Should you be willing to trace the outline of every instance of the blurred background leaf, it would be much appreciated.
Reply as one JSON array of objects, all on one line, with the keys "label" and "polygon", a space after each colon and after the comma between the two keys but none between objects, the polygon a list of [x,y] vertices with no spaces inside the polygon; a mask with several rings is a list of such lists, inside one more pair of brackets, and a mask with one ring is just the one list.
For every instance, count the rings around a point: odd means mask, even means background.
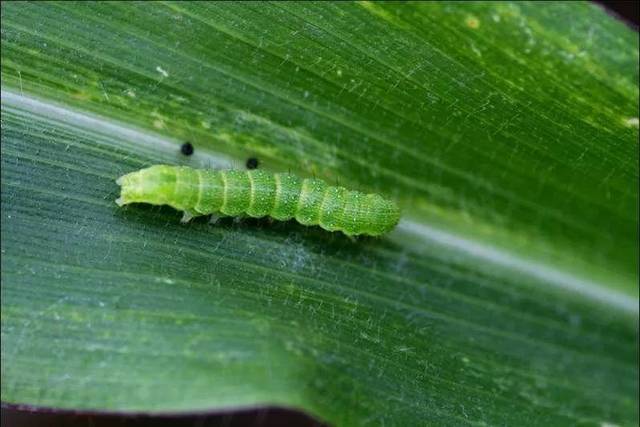
[{"label": "blurred background leaf", "polygon": [[[72,409],[167,412],[268,405],[298,408],[336,425],[387,424],[637,424],[638,241],[638,35],[590,4],[432,3],[4,3],[2,9],[2,398],[3,402]],[[287,170],[390,196],[402,206],[405,215],[398,229],[384,238],[353,241],[318,229],[259,220],[179,223],[179,212],[140,205],[117,209],[117,176],[159,162],[209,167],[243,167],[247,157],[257,157],[265,170]],[[196,148],[193,157],[182,157],[178,146],[188,139]]]}]

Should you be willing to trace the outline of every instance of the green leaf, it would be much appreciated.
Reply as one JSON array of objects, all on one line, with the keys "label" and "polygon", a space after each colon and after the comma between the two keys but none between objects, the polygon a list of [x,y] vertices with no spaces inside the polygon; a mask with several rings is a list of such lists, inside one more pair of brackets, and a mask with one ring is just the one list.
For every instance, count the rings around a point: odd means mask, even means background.
[{"label": "green leaf", "polygon": [[[31,3],[3,2],[2,11],[2,402],[61,408],[155,412],[188,411],[256,405],[278,405],[298,408],[336,425],[508,424],[513,425],[638,425],[638,36],[592,4],[428,3]],[[156,163],[239,168],[253,155],[267,171],[289,170],[361,190],[380,192],[397,201],[405,212],[399,228],[383,238],[352,240],[314,228],[261,220],[179,223],[180,212],[142,205],[117,208],[117,176]],[[196,146],[193,157],[181,156],[178,145],[187,139]]]}]

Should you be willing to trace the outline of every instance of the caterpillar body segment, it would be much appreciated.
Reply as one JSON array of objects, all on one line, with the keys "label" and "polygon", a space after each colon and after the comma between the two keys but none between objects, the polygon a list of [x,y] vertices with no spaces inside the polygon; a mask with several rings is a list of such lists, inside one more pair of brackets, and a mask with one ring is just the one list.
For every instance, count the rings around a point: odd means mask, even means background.
[{"label": "caterpillar body segment", "polygon": [[220,170],[196,169],[180,166],[157,165],[121,176],[116,182],[121,186],[121,196],[115,201],[120,206],[131,203],[147,203],[157,205],[168,205],[185,213],[184,220],[197,216],[214,214],[228,216],[246,215],[257,218],[268,216],[281,221],[293,219],[304,225],[317,225],[329,231],[340,231],[349,236],[364,235],[378,236],[392,230],[399,221],[400,212],[396,204],[376,194],[366,194],[327,184],[320,179],[302,179],[291,174],[279,173],[274,174],[259,170]]}]

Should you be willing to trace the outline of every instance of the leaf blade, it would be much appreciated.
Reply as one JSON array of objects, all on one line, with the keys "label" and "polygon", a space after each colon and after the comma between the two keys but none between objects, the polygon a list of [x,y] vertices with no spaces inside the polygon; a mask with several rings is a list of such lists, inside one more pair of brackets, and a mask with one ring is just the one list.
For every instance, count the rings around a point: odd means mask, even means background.
[{"label": "leaf blade", "polygon": [[[256,148],[272,168],[307,156],[323,176],[333,176],[423,204],[409,212],[415,225],[445,225],[442,229],[473,241],[476,234],[467,231],[463,201],[478,189],[444,168],[454,157],[456,168],[473,161],[473,152],[446,159],[439,145],[410,147],[410,138],[447,120],[437,112],[432,125],[422,125],[403,133],[389,125],[391,118],[367,113],[366,104],[351,104],[329,80],[310,104],[301,90],[289,93],[285,83],[302,84],[277,68],[277,47],[263,48],[258,62],[269,66],[264,76],[239,63],[240,54],[227,64],[222,56],[214,56],[227,77],[235,66],[246,75],[227,89],[213,81],[220,98],[206,100],[213,90],[201,81],[163,82],[158,66],[172,77],[180,71],[148,60],[146,75],[121,64],[143,65],[123,48],[127,35],[142,49],[136,52],[149,59],[151,46],[171,45],[166,38],[151,43],[140,29],[156,28],[181,6],[224,29],[217,37],[237,47],[239,35],[256,38],[259,23],[303,15],[303,23],[329,16],[336,19],[320,29],[346,32],[371,14],[360,6],[279,6],[266,10],[205,5],[172,5],[148,13],[131,6],[94,5],[86,9],[63,5],[29,5],[20,9],[3,6],[3,85],[2,204],[3,216],[2,305],[3,365],[2,400],[89,409],[168,411],[271,403],[299,407],[340,425],[366,422],[459,424],[463,422],[568,424],[583,421],[634,424],[638,349],[627,344],[636,339],[637,312],[623,310],[609,302],[593,302],[524,273],[482,262],[455,246],[425,240],[408,225],[383,241],[366,240],[355,245],[322,232],[290,224],[269,226],[261,223],[179,226],[175,211],[140,207],[120,211],[112,202],[118,190],[113,181],[119,174],[151,163],[180,162],[197,165],[227,161],[208,146],[233,154]],[[581,245],[614,236],[627,243],[604,256],[609,263],[615,253],[631,257],[628,211],[635,193],[617,189],[618,206],[603,208],[583,221],[591,227],[601,222],[604,211],[624,214],[607,232],[588,230],[573,241],[564,235],[553,250],[572,248],[558,265],[571,274],[570,261],[583,255]],[[49,72],[65,66],[50,52],[17,56],[13,43],[28,45],[43,35],[62,58],[79,58],[74,71],[121,79],[87,87]],[[184,160],[177,152],[177,142],[147,131],[172,113],[171,126],[159,131],[180,139],[198,119],[187,118],[199,109],[217,120],[215,139],[200,129],[195,159]],[[539,242],[515,238],[497,212],[484,236],[503,236],[510,254]],[[386,112],[397,106],[412,119],[407,88],[402,80],[382,102]],[[442,126],[443,140],[468,133],[486,120],[498,127],[507,102],[495,115],[486,113],[458,133],[449,123]],[[434,182],[410,156],[433,150],[442,172]],[[454,18],[467,25],[465,8],[449,16],[447,6],[437,6],[443,20],[438,35],[445,44]],[[333,150],[340,132],[357,142],[369,136],[378,152],[357,151],[363,144],[345,142],[346,155]],[[131,82],[141,102],[123,106],[111,88]],[[617,188],[638,174],[631,161],[622,164],[607,186]],[[16,70],[41,80],[36,84],[23,81],[22,89],[45,96],[38,105],[20,96]],[[385,89],[396,83],[386,66],[365,76]],[[170,58],[163,49],[156,57],[183,64],[185,75],[195,69],[193,57]],[[320,69],[338,79],[338,71],[323,63],[306,77],[316,84],[322,83]],[[122,26],[114,47],[98,39],[112,29],[106,24]],[[481,166],[471,174],[495,186],[497,178]],[[23,24],[35,16],[44,16],[40,36]],[[255,94],[269,97],[268,108],[256,114]],[[615,150],[616,159],[629,159],[638,145]],[[168,95],[188,96],[194,107],[165,100]],[[595,165],[590,180],[606,177],[606,165]],[[385,28],[405,43],[419,36]],[[535,238],[548,239],[563,222],[558,221]],[[403,161],[393,163],[393,144],[403,147]],[[571,141],[565,151],[554,152],[566,163],[571,156]],[[602,203],[600,196],[586,196],[585,207]],[[482,195],[476,195],[474,215],[481,216]],[[555,141],[568,141],[565,134],[551,127]],[[628,142],[635,133],[626,127],[619,140]],[[72,97],[80,87],[90,96],[80,101]],[[479,107],[487,98],[470,96],[470,105]],[[56,16],[68,34],[57,38]],[[626,290],[634,302],[628,282],[606,291]],[[99,111],[98,122],[87,119],[86,111]],[[396,173],[370,179],[384,167]],[[320,53],[320,44],[308,42],[312,54]],[[618,139],[608,135],[603,141],[614,148]],[[499,211],[500,203],[488,203],[487,212]],[[433,59],[451,64],[433,48]],[[149,119],[154,102],[162,111]],[[603,272],[607,288],[615,275]],[[244,25],[230,35],[229,23]],[[227,125],[244,116],[244,126]],[[452,212],[453,222],[436,221]],[[522,226],[515,207],[509,214]],[[222,137],[232,146],[213,145]],[[547,203],[558,208],[557,193]],[[193,20],[187,28],[205,30]],[[383,4],[381,13],[395,9]],[[232,104],[234,90],[241,99]],[[598,277],[587,270],[582,277]]]}]

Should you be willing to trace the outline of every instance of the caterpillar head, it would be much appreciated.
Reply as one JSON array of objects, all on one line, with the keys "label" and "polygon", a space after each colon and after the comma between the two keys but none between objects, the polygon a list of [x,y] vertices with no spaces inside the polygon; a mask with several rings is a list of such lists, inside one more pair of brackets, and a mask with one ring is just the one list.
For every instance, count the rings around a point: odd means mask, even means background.
[{"label": "caterpillar head", "polygon": [[127,204],[140,202],[153,204],[157,205],[166,204],[168,199],[173,193],[175,188],[176,178],[175,172],[170,166],[160,165],[156,165],[151,167],[127,174],[120,177],[115,182],[122,187],[120,197],[115,202],[120,206]]}]

